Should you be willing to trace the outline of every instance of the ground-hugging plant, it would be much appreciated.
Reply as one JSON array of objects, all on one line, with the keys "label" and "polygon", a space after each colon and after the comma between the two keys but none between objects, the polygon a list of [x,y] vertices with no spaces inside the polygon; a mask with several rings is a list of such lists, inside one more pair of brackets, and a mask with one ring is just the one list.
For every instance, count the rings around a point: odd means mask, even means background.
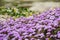
[{"label": "ground-hugging plant", "polygon": [[12,18],[9,19],[5,21],[0,21],[0,40],[60,40],[60,8],[57,8],[53,10],[49,10],[38,15],[34,15],[26,18],[25,17],[21,17],[15,20]]}]

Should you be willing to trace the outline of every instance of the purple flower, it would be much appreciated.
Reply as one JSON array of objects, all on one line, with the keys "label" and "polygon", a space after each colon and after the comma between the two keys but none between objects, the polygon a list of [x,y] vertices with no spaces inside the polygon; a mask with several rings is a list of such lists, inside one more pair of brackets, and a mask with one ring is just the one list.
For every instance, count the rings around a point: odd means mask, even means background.
[{"label": "purple flower", "polygon": [[49,40],[49,38],[44,39],[47,40]]},{"label": "purple flower", "polygon": [[57,32],[57,37],[60,38],[60,31]]},{"label": "purple flower", "polygon": [[55,19],[55,16],[50,16],[50,19],[53,20]]},{"label": "purple flower", "polygon": [[45,25],[44,30],[49,29],[53,28],[51,27],[53,26],[46,26]]}]

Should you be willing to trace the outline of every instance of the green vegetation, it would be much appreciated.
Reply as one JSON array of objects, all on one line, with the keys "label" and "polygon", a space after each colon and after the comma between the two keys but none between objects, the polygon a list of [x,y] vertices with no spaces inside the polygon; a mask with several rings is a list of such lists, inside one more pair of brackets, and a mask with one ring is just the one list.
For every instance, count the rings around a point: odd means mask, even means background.
[{"label": "green vegetation", "polygon": [[28,17],[26,16],[31,16],[34,12],[28,9],[29,8],[18,7],[14,7],[10,8],[0,7],[0,15],[5,15],[5,14],[10,16],[13,17],[19,17],[23,16]]}]

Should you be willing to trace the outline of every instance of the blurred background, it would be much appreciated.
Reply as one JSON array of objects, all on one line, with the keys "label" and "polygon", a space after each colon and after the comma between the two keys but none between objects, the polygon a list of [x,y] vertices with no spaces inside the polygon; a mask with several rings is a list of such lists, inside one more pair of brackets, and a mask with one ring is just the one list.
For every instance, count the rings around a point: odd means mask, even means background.
[{"label": "blurred background", "polygon": [[[7,17],[11,17],[10,16],[15,18],[16,17],[24,16],[27,17],[32,15],[33,14],[38,14],[39,13],[47,10],[57,8],[55,7],[60,7],[60,0],[0,0],[0,20],[2,18],[6,19]],[[28,8],[28,9],[27,10],[27,8]],[[8,15],[5,15],[6,14]]]},{"label": "blurred background", "polygon": [[43,7],[43,11],[45,8],[49,9],[47,8],[54,7],[60,7],[60,0],[0,0],[0,6],[9,7],[22,7],[26,8],[26,7],[31,9],[29,10],[37,11],[41,10]]}]

